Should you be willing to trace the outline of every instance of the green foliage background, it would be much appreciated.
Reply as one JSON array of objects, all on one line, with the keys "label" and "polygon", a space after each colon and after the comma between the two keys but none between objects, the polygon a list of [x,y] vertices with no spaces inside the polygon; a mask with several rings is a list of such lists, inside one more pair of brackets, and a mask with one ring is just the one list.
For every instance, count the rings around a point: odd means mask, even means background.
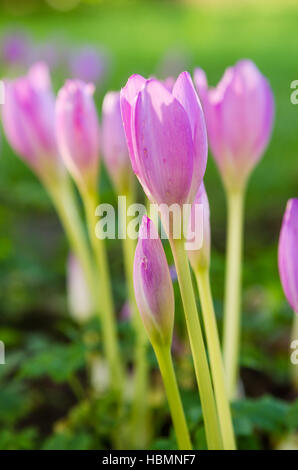
[{"label": "green foliage background", "polygon": [[[270,80],[276,100],[276,118],[272,139],[264,157],[252,175],[248,190],[246,208],[244,271],[243,275],[244,317],[241,357],[243,382],[247,398],[235,403],[233,411],[240,448],[272,448],[298,428],[298,407],[289,377],[289,337],[292,314],[284,298],[278,276],[276,253],[281,220],[287,199],[298,196],[298,107],[290,103],[290,83],[298,77],[297,53],[298,49],[297,23],[298,7],[290,2],[241,2],[228,6],[223,2],[211,7],[206,4],[197,7],[173,2],[113,2],[85,3],[67,13],[56,12],[44,5],[25,15],[15,17],[4,9],[0,11],[0,29],[3,34],[9,28],[25,28],[38,41],[57,35],[65,38],[74,44],[87,43],[106,46],[113,55],[112,74],[96,96],[99,110],[104,90],[117,89],[124,85],[129,75],[136,72],[148,76],[158,73],[158,66],[167,51],[177,48],[189,64],[190,72],[196,65],[205,68],[211,84],[216,84],[226,67],[243,57],[252,59]],[[100,400],[86,389],[88,382],[85,371],[86,356],[101,349],[99,338],[95,335],[88,351],[82,345],[81,336],[100,330],[93,322],[80,329],[71,319],[67,311],[65,292],[65,265],[68,248],[49,198],[30,170],[17,158],[2,137],[0,161],[0,338],[6,345],[6,366],[0,366],[0,449],[56,448],[74,449],[105,448],[110,445],[116,418],[111,397],[103,395]],[[212,264],[212,282],[219,322],[221,318],[224,270],[225,230],[225,205],[223,189],[215,166],[210,155],[206,176],[206,185],[210,201],[213,245]],[[151,440],[151,448],[170,448],[174,446],[174,435],[168,439],[169,421],[166,404],[160,393],[150,398],[159,404],[154,410],[157,434]],[[126,298],[120,247],[117,241],[110,241],[108,246],[113,278],[113,289],[118,311]],[[198,448],[204,445],[201,424],[201,412],[185,379],[184,399]],[[120,327],[124,354],[130,355],[131,331],[129,323],[123,322]],[[102,200],[115,202],[115,196],[104,171],[101,180]],[[54,76],[55,88],[62,85],[64,77]],[[151,351],[149,359],[154,369],[156,365]],[[180,377],[183,385],[185,372]],[[176,313],[179,319],[179,305]]]}]

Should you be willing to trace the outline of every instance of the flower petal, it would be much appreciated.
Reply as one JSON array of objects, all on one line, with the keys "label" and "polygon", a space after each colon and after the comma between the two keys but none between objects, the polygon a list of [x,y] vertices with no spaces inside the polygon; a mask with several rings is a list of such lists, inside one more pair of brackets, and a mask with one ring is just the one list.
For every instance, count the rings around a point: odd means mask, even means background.
[{"label": "flower petal", "polygon": [[[143,219],[140,230],[140,235],[135,254],[134,267],[134,285],[137,304],[143,321],[149,337],[153,343],[160,342],[164,344],[171,344],[174,318],[174,296],[172,283],[166,258],[161,241],[155,228],[150,219],[145,216]],[[151,233],[151,237],[146,236]]]},{"label": "flower petal", "polygon": [[289,303],[295,312],[298,313],[298,253],[297,249],[298,245],[298,199],[290,199],[288,202],[284,217],[279,241],[278,258],[280,277],[285,294]]},{"label": "flower petal", "polygon": [[206,125],[202,107],[190,76],[188,72],[184,72],[179,75],[173,88],[173,95],[183,106],[188,116],[192,131],[195,152],[193,178],[190,197],[190,201],[192,202],[202,181],[206,169],[208,149]]},{"label": "flower petal", "polygon": [[127,82],[126,86],[121,90],[120,95],[120,104],[123,123],[124,129],[126,136],[127,144],[128,148],[133,169],[136,174],[138,174],[138,169],[137,169],[132,140],[131,119],[132,121],[132,108],[135,101],[140,90],[142,89],[146,82],[146,79],[139,75],[135,74],[130,77]]},{"label": "flower petal", "polygon": [[134,152],[138,169],[138,175],[141,182],[150,193],[154,201],[170,205],[174,203],[182,204],[187,202],[191,185],[193,170],[194,150],[189,119],[183,107],[171,94],[165,87],[155,80],[149,80],[139,93],[134,108],[132,122]]}]

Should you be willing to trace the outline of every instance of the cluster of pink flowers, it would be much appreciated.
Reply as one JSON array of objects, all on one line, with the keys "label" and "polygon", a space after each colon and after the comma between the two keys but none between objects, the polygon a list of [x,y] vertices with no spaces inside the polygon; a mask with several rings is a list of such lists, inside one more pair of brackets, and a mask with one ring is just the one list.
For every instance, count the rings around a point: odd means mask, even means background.
[{"label": "cluster of pink flowers", "polygon": [[107,50],[103,48],[98,48],[90,44],[83,44],[77,47],[73,48],[62,35],[56,34],[52,38],[48,38],[46,42],[35,43],[29,34],[24,31],[7,31],[0,39],[0,45],[1,49],[0,54],[1,61],[7,69],[14,69],[21,70],[39,61],[44,61],[53,70],[64,70],[70,77],[95,83],[99,85],[105,80],[108,74],[110,65],[110,58]]},{"label": "cluster of pink flowers", "polygon": [[[272,131],[274,116],[274,98],[268,81],[250,60],[241,60],[233,67],[228,67],[216,88],[209,88],[204,71],[197,68],[194,73],[194,84],[188,72],[181,73],[176,80],[159,81],[153,78],[146,79],[139,75],[132,75],[120,92],[109,92],[104,99],[100,124],[93,95],[95,86],[80,80],[68,80],[55,98],[47,67],[44,63],[34,63],[26,76],[5,83],[5,102],[2,115],[5,134],[11,146],[30,166],[46,185],[51,185],[68,171],[82,192],[97,191],[101,151],[108,172],[118,194],[126,192],[134,172],[149,200],[154,203],[167,205],[202,204],[204,209],[204,235],[202,249],[187,253],[193,269],[209,269],[211,245],[210,214],[208,199],[203,180],[207,165],[208,141],[227,192],[234,193],[244,190],[251,172],[265,151]],[[151,220],[144,217],[134,260],[134,283],[136,300],[145,328],[152,343],[171,346],[174,320],[174,298],[171,278],[163,247]],[[287,298],[294,311],[298,313],[298,199],[291,199],[288,204],[281,231],[278,258],[281,280]],[[155,233],[155,237],[145,237],[148,230]],[[193,220],[193,212],[189,222],[191,228]]]},{"label": "cluster of pink flowers", "polygon": [[[40,175],[47,177],[61,171],[61,155],[67,169],[79,179],[96,181],[101,141],[104,160],[113,182],[120,192],[126,187],[128,175],[130,171],[129,154],[133,170],[151,201],[167,204],[193,202],[196,195],[201,201],[204,189],[201,185],[207,164],[207,126],[209,143],[225,185],[232,188],[245,183],[252,169],[263,153],[268,143],[272,128],[274,112],[273,96],[268,82],[251,61],[243,60],[226,70],[219,84],[214,88],[208,88],[206,76],[203,70],[197,68],[194,73],[195,89],[189,73],[183,72],[170,88],[154,78],[147,80],[138,75],[132,75],[121,92],[111,92],[106,95],[103,105],[101,136],[93,98],[93,86],[80,81],[68,81],[58,94],[56,105],[47,67],[43,62],[33,65],[26,76],[6,82],[3,112],[3,124],[6,136],[12,147]],[[297,239],[297,213],[295,200],[289,203],[285,217],[280,241],[279,258],[280,271],[285,291],[293,308],[297,310],[298,263],[292,255]],[[203,202],[207,208],[208,200],[204,191]],[[206,243],[210,244],[208,234]],[[203,111],[198,95],[202,101]],[[209,230],[207,222],[205,230]]]}]

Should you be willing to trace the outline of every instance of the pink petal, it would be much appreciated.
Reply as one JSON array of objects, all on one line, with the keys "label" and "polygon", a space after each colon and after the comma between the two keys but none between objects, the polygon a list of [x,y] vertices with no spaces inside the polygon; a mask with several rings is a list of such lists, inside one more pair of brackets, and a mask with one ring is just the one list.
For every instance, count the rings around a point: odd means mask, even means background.
[{"label": "pink petal", "polygon": [[173,88],[173,95],[183,106],[188,116],[192,131],[195,152],[193,177],[190,198],[191,202],[194,198],[202,181],[206,169],[208,149],[206,125],[201,104],[192,82],[190,75],[186,72],[182,72],[179,76]]},{"label": "pink petal", "polygon": [[188,117],[183,107],[171,94],[165,87],[155,80],[149,80],[139,93],[134,108],[132,121],[134,153],[136,160],[137,173],[141,182],[150,193],[154,201],[158,203],[165,203],[170,205],[174,203],[183,204],[188,198],[193,174],[194,146],[192,140],[191,129]]},{"label": "pink petal", "polygon": [[289,303],[295,312],[298,313],[298,249],[297,251],[298,243],[298,199],[290,199],[288,202],[285,214],[283,220],[279,242],[278,257],[279,271],[282,284],[285,294]]},{"label": "pink petal", "polygon": [[[149,336],[151,340],[160,341],[167,343],[171,342],[174,317],[174,296],[172,283],[166,258],[161,241],[152,222],[144,216],[140,231],[140,236],[135,253],[134,268],[134,285],[137,304],[143,321]],[[153,238],[147,238],[147,232],[153,234]],[[145,237],[141,238],[144,233],[146,233]]]},{"label": "pink petal", "polygon": [[127,143],[132,165],[134,171],[137,175],[137,168],[135,162],[135,158],[132,140],[132,131],[131,127],[132,113],[132,108],[139,92],[142,89],[146,82],[145,78],[139,75],[135,74],[130,77],[127,82],[126,86],[121,90],[120,95],[120,101],[121,111],[124,129],[126,136]]}]

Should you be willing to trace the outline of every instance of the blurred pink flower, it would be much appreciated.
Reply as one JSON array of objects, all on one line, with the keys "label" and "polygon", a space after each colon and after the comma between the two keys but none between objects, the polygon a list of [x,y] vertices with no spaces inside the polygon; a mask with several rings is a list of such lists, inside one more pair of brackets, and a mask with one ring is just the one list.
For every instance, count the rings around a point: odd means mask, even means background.
[{"label": "blurred pink flower", "polygon": [[60,160],[57,149],[54,126],[55,104],[55,98],[52,91],[50,78],[47,66],[43,63],[37,63],[29,69],[28,75],[12,81],[9,80],[5,81],[5,101],[2,114],[5,134],[10,144],[13,148],[40,176],[47,177],[53,176],[61,169]]},{"label": "blurred pink flower", "polygon": [[59,150],[66,166],[70,173],[79,184],[93,187],[97,184],[97,180],[99,164],[99,125],[97,113],[93,98],[94,86],[83,82],[79,80],[68,80],[58,93],[56,104],[56,133]]},{"label": "blurred pink flower", "polygon": [[131,319],[132,313],[131,307],[129,302],[127,300],[123,305],[120,311],[120,313],[119,317],[120,321],[126,321]]},{"label": "blurred pink flower", "polygon": [[72,77],[84,81],[88,82],[97,83],[105,77],[108,67],[108,63],[107,54],[91,46],[84,46],[70,53],[69,63],[70,73]]},{"label": "blurred pink flower", "polygon": [[208,88],[206,76],[202,69],[196,69],[194,73],[194,81],[203,105],[209,141],[212,152],[221,173],[225,185],[232,189],[244,185],[251,171],[261,157],[268,143],[272,130],[274,111],[274,103],[272,91],[268,82],[251,60],[241,60],[233,67],[227,69],[218,85],[214,88]]},{"label": "blurred pink flower", "polygon": [[106,166],[112,181],[119,193],[123,193],[127,190],[132,172],[124,130],[121,116],[120,103],[120,92],[108,92],[104,97],[102,109],[102,126],[101,131],[103,155]]},{"label": "blurred pink flower", "polygon": [[289,303],[295,312],[298,314],[298,199],[292,199],[288,201],[282,224],[279,241],[278,256],[278,261],[280,277],[284,292]]},{"label": "blurred pink flower", "polygon": [[30,39],[27,34],[23,32],[17,31],[19,32],[9,32],[4,35],[2,39],[2,52],[1,56],[4,63],[10,65],[16,65],[25,66],[29,63],[32,45]]}]

